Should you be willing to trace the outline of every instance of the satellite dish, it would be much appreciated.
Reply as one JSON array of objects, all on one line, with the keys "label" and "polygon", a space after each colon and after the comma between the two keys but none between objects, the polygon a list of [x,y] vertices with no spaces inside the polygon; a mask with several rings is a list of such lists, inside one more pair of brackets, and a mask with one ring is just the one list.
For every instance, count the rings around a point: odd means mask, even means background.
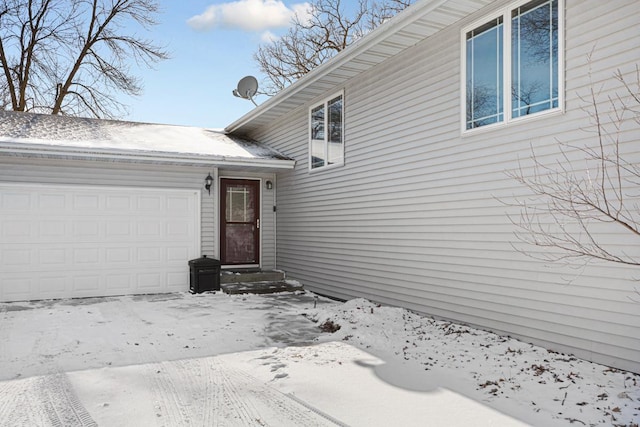
[{"label": "satellite dish", "polygon": [[233,90],[233,94],[234,96],[250,100],[257,106],[257,105],[253,99],[253,96],[257,93],[258,87],[258,83],[256,78],[252,76],[246,76],[239,81],[236,89]]}]

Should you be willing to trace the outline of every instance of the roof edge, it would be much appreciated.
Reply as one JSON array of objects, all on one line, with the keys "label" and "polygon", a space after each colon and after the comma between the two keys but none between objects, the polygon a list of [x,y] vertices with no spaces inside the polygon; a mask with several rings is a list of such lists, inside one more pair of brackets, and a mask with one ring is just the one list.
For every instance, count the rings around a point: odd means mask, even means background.
[{"label": "roof edge", "polygon": [[127,150],[87,149],[79,149],[71,147],[53,147],[37,144],[23,144],[19,147],[5,142],[0,142],[0,155],[21,155],[25,157],[66,158],[88,159],[114,161],[133,161],[192,165],[196,164],[226,166],[238,166],[268,168],[289,170],[294,168],[296,160],[276,159],[267,159],[255,158],[247,159],[236,157],[205,155],[198,155],[182,153],[160,152],[151,152]]},{"label": "roof edge", "polygon": [[354,57],[364,52],[371,46],[377,44],[380,40],[398,31],[416,21],[426,14],[446,3],[449,0],[424,0],[408,7],[386,22],[382,24],[363,37],[352,44],[323,64],[317,67],[257,107],[224,128],[225,133],[232,134],[246,124],[267,111],[275,107],[283,100],[301,91],[329,73],[348,62]]}]

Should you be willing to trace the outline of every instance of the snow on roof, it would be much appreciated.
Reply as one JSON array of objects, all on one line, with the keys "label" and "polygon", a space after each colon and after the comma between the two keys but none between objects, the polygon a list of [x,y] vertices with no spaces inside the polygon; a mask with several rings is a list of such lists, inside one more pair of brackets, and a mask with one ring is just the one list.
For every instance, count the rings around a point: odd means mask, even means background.
[{"label": "snow on roof", "polygon": [[156,153],[165,155],[169,154],[223,158],[232,158],[260,160],[290,160],[275,150],[259,142],[228,135],[220,130],[181,126],[83,118],[4,111],[0,111],[0,144],[6,149],[12,147],[45,147],[48,151],[63,150],[70,150],[86,152],[108,152],[133,154],[138,153],[147,155]]}]

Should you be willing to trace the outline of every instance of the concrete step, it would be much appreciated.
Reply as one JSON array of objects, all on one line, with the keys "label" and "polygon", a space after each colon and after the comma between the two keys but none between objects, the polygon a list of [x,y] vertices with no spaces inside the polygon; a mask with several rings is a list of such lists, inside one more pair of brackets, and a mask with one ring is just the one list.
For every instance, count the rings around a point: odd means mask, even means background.
[{"label": "concrete step", "polygon": [[294,280],[282,280],[280,281],[245,282],[238,282],[221,284],[221,290],[228,294],[266,294],[282,292],[291,292],[303,290],[303,286],[298,282]]},{"label": "concrete step", "polygon": [[273,270],[262,271],[258,270],[222,270],[220,280],[221,285],[224,284],[243,283],[262,282],[277,282],[285,280],[285,274],[283,271]]}]

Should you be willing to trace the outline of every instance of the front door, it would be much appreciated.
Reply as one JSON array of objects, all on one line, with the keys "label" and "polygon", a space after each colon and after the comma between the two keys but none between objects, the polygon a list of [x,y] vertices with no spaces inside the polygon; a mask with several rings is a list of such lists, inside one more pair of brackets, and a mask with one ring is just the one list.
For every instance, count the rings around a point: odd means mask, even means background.
[{"label": "front door", "polygon": [[260,181],[256,180],[230,179],[221,179],[220,194],[221,198],[220,205],[221,231],[220,235],[221,261],[222,265],[254,265],[259,264],[260,232],[260,205],[259,201]]}]

